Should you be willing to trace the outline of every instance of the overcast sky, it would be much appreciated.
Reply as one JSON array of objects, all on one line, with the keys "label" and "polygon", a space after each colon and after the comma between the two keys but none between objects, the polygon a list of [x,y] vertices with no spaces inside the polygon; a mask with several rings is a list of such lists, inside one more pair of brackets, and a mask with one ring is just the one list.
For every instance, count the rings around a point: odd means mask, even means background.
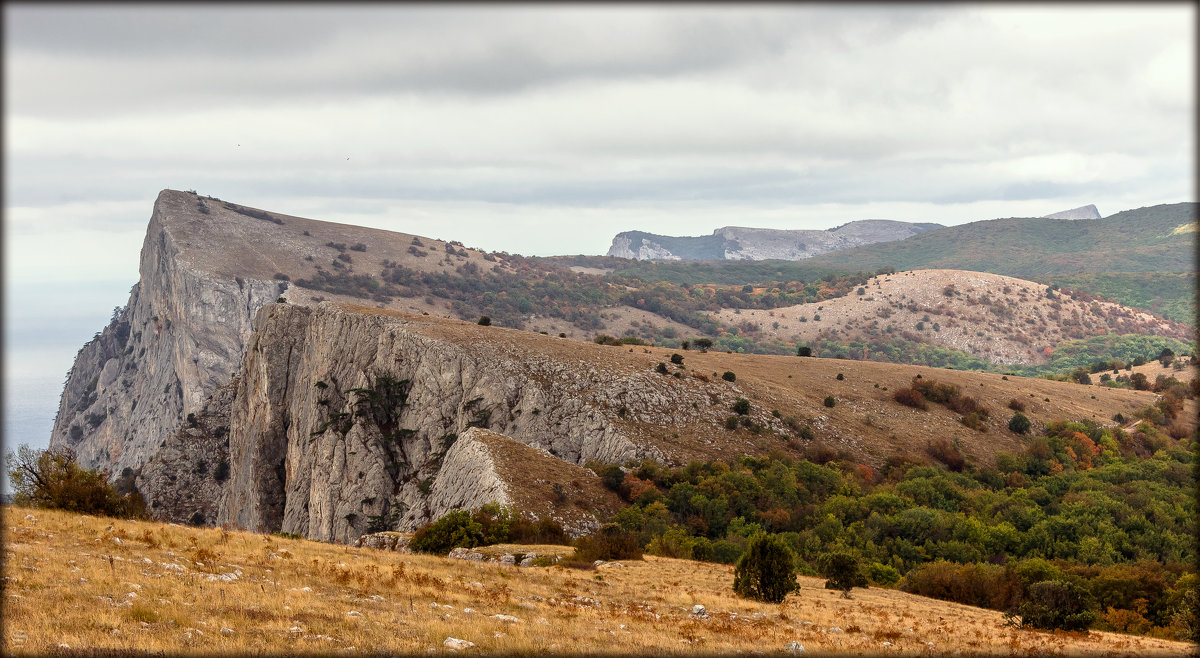
[{"label": "overcast sky", "polygon": [[[97,330],[137,279],[138,254],[153,200],[162,188],[186,189],[288,214],[403,231],[527,255],[604,254],[614,233],[634,229],[677,235],[702,235],[724,225],[823,229],[856,219],[883,218],[951,224],[1007,216],[1037,216],[1094,202],[1104,215],[1147,205],[1195,200],[1195,8],[1194,4],[1101,5],[660,5],[170,5],[4,4],[4,188],[7,375],[49,368],[60,378],[79,344]],[[50,332],[75,345],[61,363],[30,356]]]}]

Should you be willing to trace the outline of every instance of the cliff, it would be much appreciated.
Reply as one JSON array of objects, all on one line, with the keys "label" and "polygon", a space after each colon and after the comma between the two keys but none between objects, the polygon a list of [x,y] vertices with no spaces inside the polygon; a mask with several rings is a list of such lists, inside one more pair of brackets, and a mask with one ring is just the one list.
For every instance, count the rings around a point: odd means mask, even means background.
[{"label": "cliff", "polygon": [[1068,219],[1072,220],[1099,219],[1102,217],[1093,203],[1085,206],[1057,212],[1042,217],[1046,219]]},{"label": "cliff", "polygon": [[709,236],[687,237],[665,236],[638,231],[622,232],[615,237],[606,255],[626,258],[664,260],[762,260],[766,259],[799,260],[830,252],[870,244],[901,240],[942,226],[934,223],[914,223],[886,220],[860,220],[827,230],[789,230],[735,227],[718,228]]},{"label": "cliff", "polygon": [[[169,189],[155,203],[141,255],[141,277],[125,307],[78,354],[63,393],[50,446],[72,447],[85,467],[108,469],[112,478],[130,474],[158,518],[195,524],[229,524],[258,531],[296,533],[312,539],[347,542],[376,530],[410,530],[453,509],[500,501],[538,518],[555,518],[572,534],[584,533],[621,505],[585,465],[591,462],[623,464],[648,458],[673,463],[812,448],[879,467],[889,455],[920,451],[930,435],[953,437],[962,450],[986,463],[996,450],[1016,450],[1021,439],[999,432],[978,436],[950,412],[918,411],[896,405],[888,392],[909,382],[917,366],[686,351],[686,366],[666,348],[603,345],[430,315],[451,306],[423,301],[399,280],[391,290],[368,274],[404,265],[441,279],[470,268],[519,275],[520,260],[414,236],[269,213]],[[1098,388],[1090,397],[1060,382],[997,380],[989,375],[936,371],[937,378],[958,378],[995,409],[1029,389],[1048,404],[1030,404],[1029,415],[1037,423],[1086,411],[1101,419],[1148,405],[1149,393]],[[735,400],[749,399],[750,413],[731,415]],[[846,236],[870,227],[849,225],[833,232]],[[822,403],[830,394],[838,395],[836,408]]]}]

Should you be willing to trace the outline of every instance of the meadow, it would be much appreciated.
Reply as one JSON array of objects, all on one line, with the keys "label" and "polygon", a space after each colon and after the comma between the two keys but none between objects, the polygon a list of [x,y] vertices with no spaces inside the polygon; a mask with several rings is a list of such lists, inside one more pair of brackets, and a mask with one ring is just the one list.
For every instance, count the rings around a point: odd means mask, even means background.
[{"label": "meadow", "polygon": [[[60,511],[3,507],[5,655],[102,655],[111,651],[177,654],[404,654],[451,651],[449,637],[471,643],[463,653],[675,654],[758,652],[822,654],[977,655],[1069,654],[1122,656],[1183,655],[1192,649],[1187,643],[1105,632],[1049,633],[1008,627],[999,612],[920,597],[885,588],[856,589],[848,600],[816,578],[800,576],[800,589],[779,605],[757,603],[732,594],[732,566],[650,556],[585,571],[558,566],[523,568],[361,548],[221,529],[85,516]],[[551,548],[524,546],[525,553]]]}]

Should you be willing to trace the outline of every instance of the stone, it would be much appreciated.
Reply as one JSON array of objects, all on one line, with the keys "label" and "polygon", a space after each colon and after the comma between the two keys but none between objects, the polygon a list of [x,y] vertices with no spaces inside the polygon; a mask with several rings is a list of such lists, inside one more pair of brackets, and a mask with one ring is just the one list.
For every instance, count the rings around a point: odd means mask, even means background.
[{"label": "stone", "polygon": [[236,632],[232,629],[227,627],[221,627],[219,632],[223,635],[230,636]]},{"label": "stone", "polygon": [[443,646],[452,650],[463,650],[471,648],[476,645],[472,642],[461,639],[451,637],[447,637],[443,642]]},{"label": "stone", "polygon": [[521,623],[520,619],[514,616],[507,615],[501,614],[495,614],[490,617],[506,623]]}]

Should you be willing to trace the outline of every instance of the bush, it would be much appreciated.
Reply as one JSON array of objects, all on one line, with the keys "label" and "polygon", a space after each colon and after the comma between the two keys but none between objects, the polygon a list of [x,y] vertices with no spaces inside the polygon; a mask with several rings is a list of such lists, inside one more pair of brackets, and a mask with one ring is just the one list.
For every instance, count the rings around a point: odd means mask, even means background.
[{"label": "bush", "polygon": [[663,375],[668,374],[668,369],[665,363],[661,362],[656,365],[655,370],[658,373]]},{"label": "bush", "polygon": [[808,346],[798,346],[797,351],[797,356],[804,357],[812,357],[812,348]]},{"label": "bush", "polygon": [[589,566],[597,560],[642,559],[643,550],[636,535],[615,523],[606,523],[597,532],[577,538],[574,543],[576,550],[569,562],[575,566]]},{"label": "bush", "polygon": [[731,415],[726,418],[724,425],[727,430],[736,430],[738,426],[739,420],[738,415]]},{"label": "bush", "polygon": [[962,454],[954,445],[944,438],[939,438],[929,444],[928,451],[931,456],[945,464],[952,471],[957,472],[961,472],[965,465],[965,460]]},{"label": "bush", "polygon": [[894,585],[899,582],[901,576],[898,570],[890,565],[884,564],[877,562],[873,562],[866,567],[866,574],[869,580],[877,585],[886,586]]},{"label": "bush", "polygon": [[1088,629],[1095,619],[1095,613],[1091,608],[1091,597],[1087,591],[1071,582],[1059,580],[1037,582],[1028,588],[1024,602],[1017,608],[1017,613],[1021,618],[1021,625],[1044,630],[1060,629],[1076,631]]},{"label": "bush", "polygon": [[1008,408],[1015,411],[1019,412],[1023,412],[1026,408],[1024,403],[1020,399],[1012,398],[1008,404]]},{"label": "bush", "polygon": [[1008,425],[1009,430],[1018,434],[1027,434],[1031,428],[1031,422],[1026,416],[1018,411],[1018,412],[1013,415]]},{"label": "bush", "polygon": [[671,363],[677,365],[683,365],[683,357],[679,354],[673,353],[670,358]]},{"label": "bush", "polygon": [[736,375],[731,371],[727,371],[722,374],[722,379],[726,381],[732,382],[736,381]]},{"label": "bush", "polygon": [[711,561],[724,564],[733,564],[739,560],[743,554],[745,550],[742,545],[727,539],[721,539],[711,543]]},{"label": "bush", "polygon": [[472,548],[483,544],[483,526],[471,518],[470,513],[465,510],[455,510],[436,520],[417,529],[410,542],[410,548],[414,551],[437,554],[444,554],[457,547]]},{"label": "bush", "polygon": [[920,392],[909,387],[905,387],[896,390],[893,395],[894,400],[904,405],[923,410],[927,409],[927,404],[924,397]]},{"label": "bush", "polygon": [[39,451],[22,444],[15,453],[8,452],[6,460],[14,504],[49,509],[56,509],[85,514],[122,518],[147,518],[144,499],[135,489],[122,495],[108,481],[108,472],[84,469],[75,461],[75,454],[69,447]]},{"label": "bush", "polygon": [[485,315],[478,318],[477,324],[481,326],[491,326],[491,318]]},{"label": "bush", "polygon": [[844,380],[844,374],[839,372],[836,377],[837,380],[840,381]]},{"label": "bush", "polygon": [[833,408],[836,404],[835,398],[831,395],[826,396],[823,402],[824,406],[828,408]]},{"label": "bush", "polygon": [[775,534],[759,533],[750,539],[749,544],[735,566],[733,589],[738,595],[770,603],[781,603],[789,593],[799,588],[796,579],[795,556],[784,540]]},{"label": "bush", "polygon": [[818,560],[822,575],[827,578],[824,588],[843,591],[843,598],[850,598],[849,593],[853,587],[866,587],[868,583],[866,575],[862,571],[861,565],[857,555],[844,551],[836,551],[821,555]]},{"label": "bush", "polygon": [[732,406],[731,410],[740,415],[745,415],[749,414],[751,407],[750,402],[745,398],[738,398]]}]

